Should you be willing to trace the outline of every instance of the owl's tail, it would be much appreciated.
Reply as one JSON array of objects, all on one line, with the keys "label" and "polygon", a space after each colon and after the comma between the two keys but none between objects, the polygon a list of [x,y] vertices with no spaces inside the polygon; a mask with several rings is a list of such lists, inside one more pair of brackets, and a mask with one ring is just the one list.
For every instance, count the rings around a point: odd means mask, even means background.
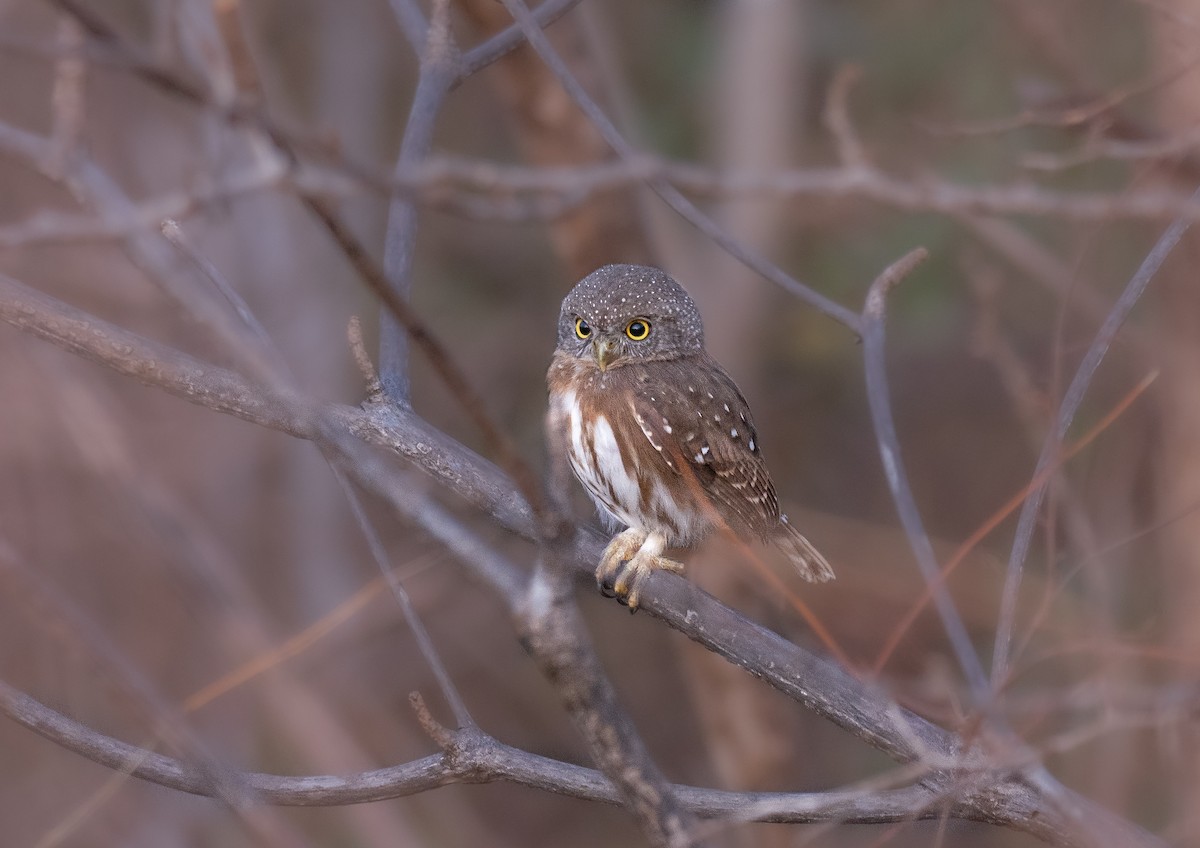
[{"label": "owl's tail", "polygon": [[781,516],[779,528],[770,539],[789,559],[803,578],[812,582],[823,582],[835,578],[832,567],[819,551],[788,520],[786,516]]}]

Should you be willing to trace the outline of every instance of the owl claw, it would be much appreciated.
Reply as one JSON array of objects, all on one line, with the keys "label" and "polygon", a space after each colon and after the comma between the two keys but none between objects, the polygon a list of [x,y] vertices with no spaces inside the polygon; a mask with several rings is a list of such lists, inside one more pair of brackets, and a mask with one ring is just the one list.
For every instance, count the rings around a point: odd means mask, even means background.
[{"label": "owl claw", "polygon": [[613,538],[607,547],[596,572],[597,586],[606,597],[616,597],[633,612],[638,608],[640,587],[645,578],[656,569],[680,573],[684,570],[683,564],[662,556],[661,552],[667,543],[661,534],[630,527]]},{"label": "owl claw", "polygon": [[639,607],[639,596],[641,584],[654,570],[664,570],[680,574],[684,569],[683,564],[659,555],[647,555],[644,551],[640,551],[622,567],[613,586],[616,596],[626,604],[632,613]]}]

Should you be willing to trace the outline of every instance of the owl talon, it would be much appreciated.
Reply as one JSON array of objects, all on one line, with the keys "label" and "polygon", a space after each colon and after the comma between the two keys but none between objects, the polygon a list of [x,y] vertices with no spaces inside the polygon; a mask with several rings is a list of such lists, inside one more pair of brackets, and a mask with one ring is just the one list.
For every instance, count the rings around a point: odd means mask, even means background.
[{"label": "owl talon", "polygon": [[645,544],[649,535],[647,531],[634,528],[630,528],[613,537],[605,549],[595,575],[598,586],[603,593],[608,588],[613,588],[616,580],[622,569],[622,563],[632,559]]},{"label": "owl talon", "polygon": [[640,602],[640,589],[646,578],[655,570],[663,570],[678,574],[683,572],[685,566],[681,563],[656,554],[648,553],[644,548],[622,566],[613,585],[613,589],[619,599],[628,606],[631,613],[636,611]]},{"label": "owl talon", "polygon": [[638,608],[640,587],[645,578],[654,570],[665,570],[680,574],[684,568],[683,564],[660,555],[667,540],[660,534],[631,527],[613,538],[607,547],[596,572],[597,584],[602,594],[608,597],[615,597],[633,612]]}]

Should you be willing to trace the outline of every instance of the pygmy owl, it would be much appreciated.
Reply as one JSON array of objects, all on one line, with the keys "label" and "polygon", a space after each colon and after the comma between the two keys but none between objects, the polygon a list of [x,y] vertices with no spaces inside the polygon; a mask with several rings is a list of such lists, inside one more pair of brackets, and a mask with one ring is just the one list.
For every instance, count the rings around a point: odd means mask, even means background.
[{"label": "pygmy owl", "polygon": [[666,548],[693,544],[722,523],[741,539],[757,539],[777,544],[807,580],[824,581],[835,576],[827,561],[781,512],[746,401],[731,378],[705,350],[701,317],[692,299],[680,284],[658,268],[632,265],[608,265],[583,278],[563,300],[557,331],[557,345],[548,374],[550,437],[560,439],[573,470],[610,528],[627,527],[611,539],[596,570],[596,580],[636,610],[640,583],[656,568],[680,573],[683,565],[661,555]]}]

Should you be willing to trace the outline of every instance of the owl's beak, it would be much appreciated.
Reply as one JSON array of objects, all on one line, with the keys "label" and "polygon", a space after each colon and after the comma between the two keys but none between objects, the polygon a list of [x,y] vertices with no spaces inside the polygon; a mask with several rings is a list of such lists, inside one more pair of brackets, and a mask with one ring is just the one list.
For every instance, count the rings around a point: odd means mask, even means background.
[{"label": "owl's beak", "polygon": [[597,364],[601,371],[605,371],[617,356],[619,352],[617,343],[610,339],[602,337],[596,339],[593,343],[593,353]]}]

